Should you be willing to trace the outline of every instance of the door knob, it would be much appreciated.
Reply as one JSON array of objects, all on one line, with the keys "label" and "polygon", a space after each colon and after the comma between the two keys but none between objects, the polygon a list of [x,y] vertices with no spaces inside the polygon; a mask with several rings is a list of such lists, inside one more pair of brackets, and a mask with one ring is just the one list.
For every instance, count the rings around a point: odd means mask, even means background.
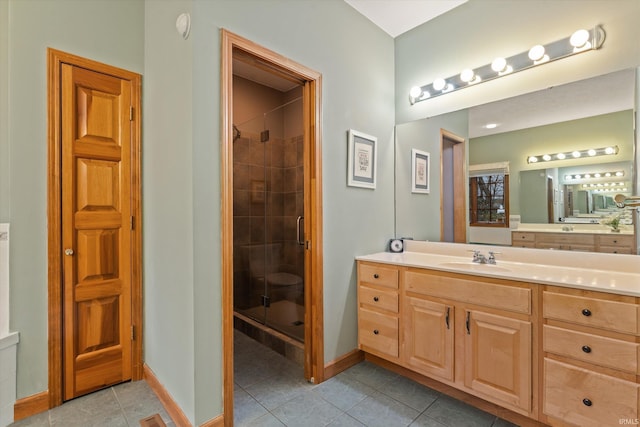
[{"label": "door knob", "polygon": [[65,248],[64,254],[68,256],[70,256],[74,254],[74,253],[73,249],[69,248],[67,248],[66,250]]}]

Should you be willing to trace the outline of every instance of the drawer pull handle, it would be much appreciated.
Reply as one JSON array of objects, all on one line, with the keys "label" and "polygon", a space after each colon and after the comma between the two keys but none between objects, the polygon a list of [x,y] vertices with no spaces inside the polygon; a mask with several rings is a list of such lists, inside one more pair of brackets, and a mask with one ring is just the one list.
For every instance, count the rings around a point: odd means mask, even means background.
[{"label": "drawer pull handle", "polygon": [[380,278],[379,277],[379,274],[376,273],[372,276],[376,279]]},{"label": "drawer pull handle", "polygon": [[465,323],[466,327],[467,335],[470,335],[470,311],[467,311],[466,316],[466,321]]},{"label": "drawer pull handle", "polygon": [[613,240],[613,243],[618,243],[618,241],[617,240]]},{"label": "drawer pull handle", "polygon": [[379,333],[379,330],[375,329],[374,331],[373,329],[373,333],[376,335],[380,334]]},{"label": "drawer pull handle", "polygon": [[591,316],[592,313],[591,312],[589,309],[583,309],[582,312],[583,315],[587,317]]},{"label": "drawer pull handle", "polygon": [[586,398],[582,400],[582,401],[584,405],[589,407],[592,406],[592,401],[589,399]]},{"label": "drawer pull handle", "polygon": [[374,296],[373,299],[374,302],[378,302],[379,301],[379,297],[378,296]]},{"label": "drawer pull handle", "polygon": [[582,347],[582,351],[585,353],[590,353],[591,351],[591,350],[590,346],[586,345],[585,345],[583,346]]},{"label": "drawer pull handle", "polygon": [[446,310],[445,321],[447,330],[448,329],[450,329],[450,325],[449,321],[450,319],[450,307],[447,307]]}]

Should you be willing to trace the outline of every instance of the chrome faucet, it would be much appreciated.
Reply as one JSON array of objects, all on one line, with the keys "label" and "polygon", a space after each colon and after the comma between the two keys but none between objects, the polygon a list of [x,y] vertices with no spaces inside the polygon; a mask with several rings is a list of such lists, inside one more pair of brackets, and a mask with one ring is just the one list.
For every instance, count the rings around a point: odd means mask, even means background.
[{"label": "chrome faucet", "polygon": [[479,250],[473,250],[473,257],[472,262],[476,263],[485,264],[487,263],[487,258],[482,254],[481,254]]},{"label": "chrome faucet", "polygon": [[499,254],[500,252],[489,251],[489,256],[488,258],[484,255],[478,250],[473,250],[473,257],[472,262],[482,264],[496,264],[496,261],[495,254]]}]

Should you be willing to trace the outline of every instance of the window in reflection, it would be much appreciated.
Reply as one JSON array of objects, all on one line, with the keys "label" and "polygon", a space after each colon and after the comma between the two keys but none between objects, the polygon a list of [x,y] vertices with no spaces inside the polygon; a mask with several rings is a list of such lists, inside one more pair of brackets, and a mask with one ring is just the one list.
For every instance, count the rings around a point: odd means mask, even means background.
[{"label": "window in reflection", "polygon": [[470,201],[470,226],[508,227],[509,209],[508,195],[509,191],[509,175],[497,173],[470,177],[469,189]]}]

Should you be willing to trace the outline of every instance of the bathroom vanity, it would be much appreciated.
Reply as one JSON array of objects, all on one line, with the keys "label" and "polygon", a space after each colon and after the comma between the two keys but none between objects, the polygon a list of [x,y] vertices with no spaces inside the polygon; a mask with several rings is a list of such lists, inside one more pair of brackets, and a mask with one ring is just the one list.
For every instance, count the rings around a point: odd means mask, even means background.
[{"label": "bathroom vanity", "polygon": [[600,226],[584,225],[537,224],[522,224],[511,232],[512,245],[516,247],[581,251],[626,254],[636,254],[636,240],[634,230],[630,227],[617,232],[611,232],[608,228]]},{"label": "bathroom vanity", "polygon": [[[618,425],[639,418],[640,386],[640,259],[631,255],[597,254],[427,242],[408,242],[407,251],[399,254],[382,253],[358,257],[358,314],[359,346],[365,353],[389,362],[410,372],[439,382],[543,424],[586,426]],[[472,250],[495,251],[496,264],[472,263]]]}]

